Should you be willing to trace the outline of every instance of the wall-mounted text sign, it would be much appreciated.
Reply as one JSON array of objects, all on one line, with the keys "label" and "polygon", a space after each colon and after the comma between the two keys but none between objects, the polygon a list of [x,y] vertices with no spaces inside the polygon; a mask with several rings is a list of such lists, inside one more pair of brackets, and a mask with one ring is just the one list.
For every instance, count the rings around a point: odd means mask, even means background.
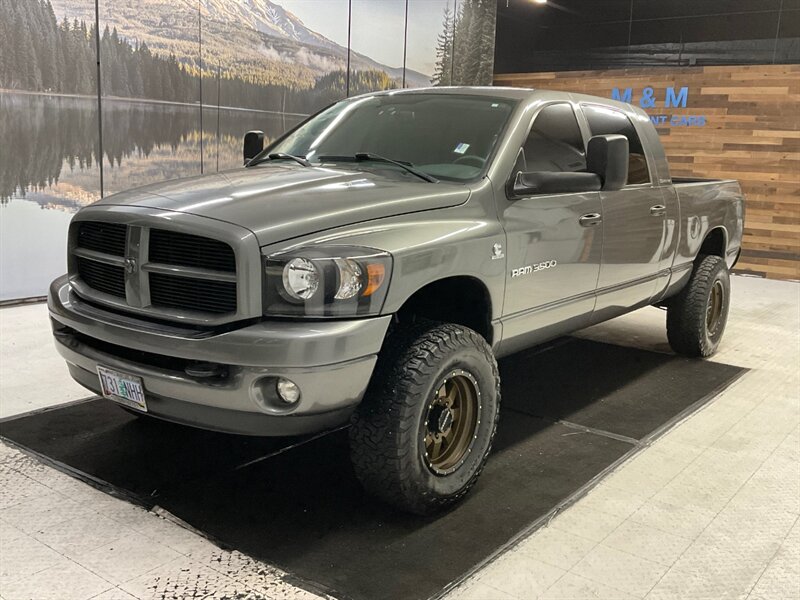
[{"label": "wall-mounted text sign", "polygon": [[[686,108],[688,103],[688,87],[680,87],[676,92],[676,87],[666,87],[663,98],[658,97],[654,87],[646,86],[639,97],[634,99],[633,88],[629,87],[622,89],[616,87],[612,88],[611,98],[622,102],[631,103],[638,102],[640,107],[649,111],[660,107],[669,108]],[[650,118],[654,125],[659,126],[670,125],[668,126],[698,127],[706,125],[706,117],[702,115],[655,114],[649,114]]]}]

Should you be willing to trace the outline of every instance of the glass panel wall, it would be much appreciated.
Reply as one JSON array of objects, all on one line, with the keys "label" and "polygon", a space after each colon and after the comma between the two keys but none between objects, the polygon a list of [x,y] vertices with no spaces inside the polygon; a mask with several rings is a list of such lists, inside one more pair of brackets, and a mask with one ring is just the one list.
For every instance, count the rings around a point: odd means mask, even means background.
[{"label": "glass panel wall", "polygon": [[406,41],[405,87],[422,87],[434,84],[448,85],[451,78],[453,35],[453,18],[455,6],[454,0],[408,0],[408,23]]},{"label": "glass panel wall", "polygon": [[405,0],[352,0],[352,13],[351,17],[349,95],[353,96],[373,91],[397,88],[402,86],[403,76],[405,40]]},{"label": "glass panel wall", "polygon": [[122,3],[115,0],[99,0],[100,44],[104,169],[103,194],[107,195],[146,184],[200,173],[200,97],[199,92],[200,38],[198,9],[180,1],[170,5],[168,10],[152,10],[151,5],[141,1]]},{"label": "glass panel wall", "polygon": [[71,0],[69,7],[40,0],[0,0],[0,141],[0,250],[0,301],[44,295],[50,281],[65,271],[66,230],[75,210],[100,198],[98,119],[96,96],[96,60],[94,38],[94,5],[92,0]]},{"label": "glass panel wall", "polygon": [[[263,130],[270,141],[308,115],[347,96],[370,91],[444,83],[484,83],[494,28],[494,1],[482,0],[275,0],[259,2],[232,0],[0,0],[0,133],[5,141],[0,150],[0,301],[45,295],[49,282],[65,270],[66,232],[72,213],[102,196],[159,181],[240,167],[242,135],[250,129]],[[99,99],[97,80],[98,38],[101,74]],[[437,69],[458,76],[436,80]],[[491,23],[476,26],[491,13]]]}]

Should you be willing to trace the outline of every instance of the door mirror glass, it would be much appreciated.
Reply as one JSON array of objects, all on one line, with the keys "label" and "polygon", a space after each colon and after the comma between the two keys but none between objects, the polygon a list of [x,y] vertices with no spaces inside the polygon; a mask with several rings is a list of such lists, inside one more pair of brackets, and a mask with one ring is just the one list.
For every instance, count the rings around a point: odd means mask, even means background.
[{"label": "door mirror glass", "polygon": [[264,146],[264,134],[262,131],[254,130],[246,133],[244,137],[243,146],[243,158],[244,164],[246,164],[263,150]]},{"label": "door mirror glass", "polygon": [[616,134],[594,136],[590,139],[587,148],[587,170],[599,177],[602,183],[601,191],[617,191],[627,184],[629,164],[629,142],[625,136]]},{"label": "door mirror glass", "polygon": [[568,193],[576,193],[597,191],[601,190],[601,178],[594,173],[555,171],[537,171],[535,172],[521,172],[516,175],[512,190],[515,197],[534,195]]}]

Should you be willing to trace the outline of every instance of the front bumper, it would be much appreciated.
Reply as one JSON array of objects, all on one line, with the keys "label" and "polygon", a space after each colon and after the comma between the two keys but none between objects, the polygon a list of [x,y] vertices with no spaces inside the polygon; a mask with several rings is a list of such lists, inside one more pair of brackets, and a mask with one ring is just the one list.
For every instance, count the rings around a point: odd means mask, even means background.
[{"label": "front bumper", "polygon": [[[178,325],[163,325],[107,311],[81,300],[71,289],[65,276],[51,284],[48,302],[57,351],[66,359],[72,378],[94,392],[101,393],[96,366],[101,365],[139,377],[143,382],[149,413],[163,419],[212,430],[249,435],[282,436],[316,432],[345,423],[364,394],[391,319],[389,316],[347,321],[264,321],[248,324],[238,329],[211,334]],[[277,377],[291,378],[301,389],[301,399],[289,407],[278,398],[275,387]],[[221,375],[212,377],[192,377],[183,369],[201,362],[221,366]]]}]

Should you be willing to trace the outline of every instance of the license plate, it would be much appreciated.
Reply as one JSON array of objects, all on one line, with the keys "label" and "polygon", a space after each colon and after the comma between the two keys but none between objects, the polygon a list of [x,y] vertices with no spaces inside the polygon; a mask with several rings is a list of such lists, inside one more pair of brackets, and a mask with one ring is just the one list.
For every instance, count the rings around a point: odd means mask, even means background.
[{"label": "license plate", "polygon": [[101,386],[103,396],[126,406],[143,412],[147,412],[147,407],[141,378],[135,376],[122,373],[102,366],[97,366],[97,370]]}]

